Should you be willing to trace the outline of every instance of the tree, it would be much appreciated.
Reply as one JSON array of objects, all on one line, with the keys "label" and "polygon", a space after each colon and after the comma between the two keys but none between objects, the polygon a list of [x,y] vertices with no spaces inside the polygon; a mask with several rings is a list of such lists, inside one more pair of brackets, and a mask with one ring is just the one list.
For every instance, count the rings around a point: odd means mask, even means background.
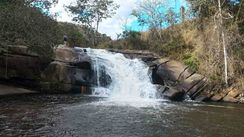
[{"label": "tree", "polygon": [[169,8],[169,9],[166,14],[165,16],[166,20],[166,21],[170,26],[174,26],[177,22],[177,17],[178,19],[177,15],[172,8]]},{"label": "tree", "polygon": [[161,9],[165,9],[165,5],[163,1],[161,0],[145,0],[141,2],[138,8],[133,10],[132,15],[136,17],[140,25],[143,26],[145,25],[152,29],[161,29],[164,21],[164,15],[165,15],[163,10]]},{"label": "tree", "polygon": [[224,54],[224,60],[225,76],[225,83],[227,87],[228,85],[228,68],[227,55],[228,57],[227,53],[226,46],[225,34],[223,30],[223,18],[222,11],[221,2],[222,1],[218,0],[219,15],[220,25],[220,31],[222,39],[223,50]]},{"label": "tree", "polygon": [[140,3],[139,7],[133,10],[132,15],[136,17],[138,22],[139,22],[139,25],[143,27],[146,26],[150,30],[150,34],[153,39],[158,40],[160,40],[157,42],[162,42],[162,30],[164,26],[165,28],[168,24],[170,25],[174,25],[177,21],[177,15],[173,10],[172,8],[169,8],[169,10],[167,10],[168,8],[164,0],[145,0]]},{"label": "tree", "polygon": [[[0,46],[4,48],[7,45],[13,44],[22,45],[28,46],[29,49],[37,53],[41,56],[46,58],[46,57],[50,58],[53,52],[52,48],[58,44],[58,25],[56,21],[52,19],[49,15],[44,14],[40,9],[32,5],[30,0],[4,0],[0,2]],[[42,0],[42,2],[49,1],[47,0]]]},{"label": "tree", "polygon": [[[243,3],[243,0],[192,0],[188,0],[191,4],[192,9],[196,16],[200,18],[200,21],[201,27],[208,23],[203,20],[205,20],[209,22],[213,20],[216,27],[215,28],[217,31],[216,35],[218,38],[218,44],[215,44],[219,46],[217,51],[220,53],[215,52],[215,54],[220,55],[222,55],[217,57],[219,58],[213,58],[216,60],[221,60],[220,64],[218,66],[222,70],[221,75],[225,74],[224,75],[224,81],[227,86],[229,85],[229,79],[231,78],[231,74],[234,75],[234,70],[231,71],[231,64],[233,64],[232,60],[236,57],[233,53],[233,48],[235,48],[236,43],[237,43],[241,44],[240,40],[241,39],[237,37],[241,37],[238,31],[235,31],[239,29],[240,33],[242,30],[244,20],[240,18],[243,17],[244,11],[242,7]],[[241,46],[237,46],[240,52],[242,50]],[[223,58],[223,63],[222,61]],[[224,69],[224,74],[223,72]]]},{"label": "tree", "polygon": [[[100,21],[101,23],[103,19],[106,19],[112,17],[112,15],[114,15],[119,6],[112,1],[114,0],[77,0],[76,3],[76,5],[70,5],[67,7],[70,12],[74,15],[73,21],[75,21],[81,23],[86,26],[90,28],[95,28],[94,38],[96,39],[97,34],[99,27]],[[95,46],[98,43],[94,43]]]}]

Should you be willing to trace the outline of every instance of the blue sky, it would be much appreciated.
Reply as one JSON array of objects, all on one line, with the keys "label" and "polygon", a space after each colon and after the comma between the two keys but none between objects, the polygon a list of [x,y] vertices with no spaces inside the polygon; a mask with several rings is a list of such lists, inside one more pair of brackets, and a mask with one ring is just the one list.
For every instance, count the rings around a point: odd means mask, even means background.
[{"label": "blue sky", "polygon": [[[141,30],[141,28],[139,27],[135,17],[131,16],[130,15],[133,9],[136,9],[140,2],[144,1],[142,0],[114,0],[115,2],[116,3],[120,5],[120,8],[118,9],[116,14],[111,18],[105,20],[101,22],[99,29],[99,32],[106,34],[116,40],[117,34],[122,33],[124,26],[128,26],[133,30]],[[57,18],[58,21],[68,22],[72,22],[72,16],[68,14],[65,10],[64,6],[66,6],[70,4],[71,3],[75,3],[76,0],[59,0],[58,4],[56,6],[52,7],[51,12],[54,13],[58,13],[59,15]],[[186,6],[187,4],[186,0],[163,0],[166,4],[168,9],[169,7],[174,8],[175,12],[179,12],[181,6]]]},{"label": "blue sky", "polygon": [[[163,7],[167,7],[160,10],[162,10],[162,13],[167,13],[167,12],[170,8],[176,13],[180,14],[180,9],[183,5],[187,10],[187,7],[189,7],[188,2],[187,4],[186,0],[165,0],[165,6]],[[144,31],[148,30],[148,27],[146,26],[147,27],[143,26],[145,27],[140,26],[138,21],[136,20],[135,20],[129,24],[127,24],[126,29],[137,31]],[[163,26],[167,27],[168,26],[165,22]]]}]

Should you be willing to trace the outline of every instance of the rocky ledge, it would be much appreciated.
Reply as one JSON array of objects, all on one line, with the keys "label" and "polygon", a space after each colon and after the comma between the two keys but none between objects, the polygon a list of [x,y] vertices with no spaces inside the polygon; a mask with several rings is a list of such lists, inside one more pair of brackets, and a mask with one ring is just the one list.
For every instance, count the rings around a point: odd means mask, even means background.
[{"label": "rocky ledge", "polygon": [[[92,60],[87,54],[85,50],[76,48],[59,47],[54,51],[55,55],[52,60],[48,61],[43,60],[36,54],[31,52],[24,46],[8,46],[9,51],[7,52],[0,53],[0,81],[14,83],[44,93],[80,93],[89,94],[91,93],[90,88],[96,85],[96,76],[92,66]],[[152,75],[152,82],[157,86],[157,96],[160,98],[167,98],[171,100],[178,101],[186,99],[190,99],[198,101],[209,101],[240,102],[244,102],[244,90],[238,90],[244,87],[237,86],[232,87],[218,93],[213,92],[209,84],[208,78],[189,69],[189,67],[179,62],[165,58],[161,58],[156,54],[146,51],[118,50],[110,50],[109,51],[123,54],[128,58],[140,58],[150,67],[150,71]],[[0,92],[3,93],[3,88],[0,87]]]},{"label": "rocky ledge", "polygon": [[8,46],[8,52],[0,53],[0,80],[5,82],[12,83],[22,86],[45,93],[90,93],[89,87],[92,86],[93,80],[92,79],[91,61],[89,57],[86,53],[81,50],[71,48],[67,48],[63,47],[58,48],[54,51],[55,55],[53,59],[49,61],[44,60],[36,54],[30,51],[24,46]]}]

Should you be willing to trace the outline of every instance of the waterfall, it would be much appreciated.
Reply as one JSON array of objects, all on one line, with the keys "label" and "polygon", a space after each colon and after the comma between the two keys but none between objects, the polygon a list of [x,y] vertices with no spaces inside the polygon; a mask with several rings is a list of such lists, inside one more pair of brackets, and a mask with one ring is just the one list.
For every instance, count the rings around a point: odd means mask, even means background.
[{"label": "waterfall", "polygon": [[[97,78],[97,87],[93,89],[93,95],[102,96],[108,97],[109,99],[118,100],[130,100],[155,99],[156,89],[151,82],[149,75],[149,67],[142,61],[138,59],[129,59],[118,53],[112,53],[108,51],[100,49],[87,49],[87,53],[92,59],[94,63],[92,68],[98,72],[96,72]],[[110,77],[111,81],[107,86],[105,80],[107,74]]]}]

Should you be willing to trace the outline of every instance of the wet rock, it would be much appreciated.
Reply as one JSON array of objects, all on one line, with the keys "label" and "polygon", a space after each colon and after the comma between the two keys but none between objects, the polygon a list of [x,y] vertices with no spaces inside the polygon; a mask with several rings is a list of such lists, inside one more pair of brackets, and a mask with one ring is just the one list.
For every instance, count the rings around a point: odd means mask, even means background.
[{"label": "wet rock", "polygon": [[243,97],[239,99],[240,104],[241,103],[244,103],[244,97]]},{"label": "wet rock", "polygon": [[235,103],[239,102],[238,99],[235,98],[230,96],[225,96],[227,97],[224,97],[222,101],[226,102]]},{"label": "wet rock", "polygon": [[107,88],[105,87],[107,87],[112,83],[112,79],[106,71],[104,66],[101,66],[99,70],[100,70],[99,74],[100,73],[99,81],[100,85],[99,86]]},{"label": "wet rock", "polygon": [[156,94],[156,98],[163,98],[163,93],[167,90],[165,89],[169,89],[168,88],[164,86],[157,84],[159,85],[155,85],[156,91],[157,91]]},{"label": "wet rock", "polygon": [[[166,58],[164,59],[159,59],[153,62],[155,64],[153,65],[152,66],[152,73],[153,83],[157,84],[166,85],[177,88],[179,91],[183,91],[189,95],[191,99],[196,99],[205,90],[208,85],[208,79],[205,77],[201,75],[191,71],[188,66],[184,65],[178,61],[170,60]],[[156,63],[157,69],[155,66]]]},{"label": "wet rock", "polygon": [[47,91],[52,92],[52,90],[55,90],[60,93],[75,93],[73,92],[82,93],[88,93],[88,91],[85,91],[83,87],[88,87],[93,86],[97,83],[95,83],[96,79],[91,65],[91,58],[85,53],[83,49],[77,49],[64,47],[60,47],[55,50],[55,61],[51,62],[48,66],[42,73],[42,82],[41,86],[43,91]]},{"label": "wet rock", "polygon": [[209,93],[203,92],[195,98],[194,99],[195,101],[204,102],[209,101],[213,95]]},{"label": "wet rock", "polygon": [[61,94],[66,93],[74,93],[87,94],[91,94],[91,91],[89,86],[76,85],[72,84],[61,83],[51,82],[40,82],[40,91],[44,93],[53,93],[58,94],[63,93]]},{"label": "wet rock", "polygon": [[188,95],[193,99],[197,98],[197,96],[201,94],[202,91],[206,88],[207,84],[207,78],[206,78],[203,76],[199,74],[193,74],[192,76],[187,79],[183,81],[179,84],[179,88],[182,89],[187,92]]},{"label": "wet rock", "polygon": [[220,95],[214,95],[211,99],[211,101],[217,102],[218,101],[222,100],[224,98]]},{"label": "wet rock", "polygon": [[184,98],[185,92],[172,87],[167,87],[167,88],[163,94],[163,97],[167,98],[173,101],[180,101],[184,100]]},{"label": "wet rock", "polygon": [[48,81],[52,82],[70,84],[74,84],[79,85],[77,84],[84,85],[91,85],[92,70],[82,69],[80,69],[74,66],[68,65],[66,63],[54,61],[54,62],[51,63],[42,74],[42,80],[48,82]]}]

